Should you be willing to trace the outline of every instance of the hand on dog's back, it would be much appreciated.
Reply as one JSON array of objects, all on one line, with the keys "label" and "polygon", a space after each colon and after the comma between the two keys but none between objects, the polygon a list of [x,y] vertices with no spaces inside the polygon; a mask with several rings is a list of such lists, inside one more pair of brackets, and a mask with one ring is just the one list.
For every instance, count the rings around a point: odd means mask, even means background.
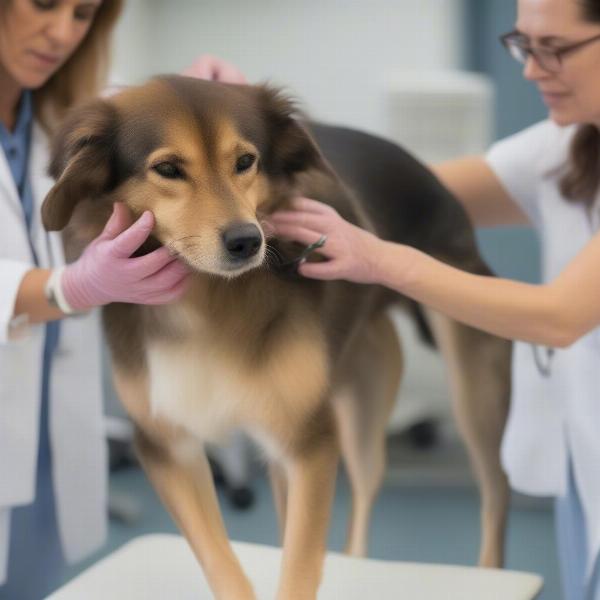
[{"label": "hand on dog's back", "polygon": [[208,80],[236,84],[247,84],[248,82],[242,72],[234,65],[222,59],[208,54],[204,54],[199,57],[186,69],[182,73],[182,75]]}]

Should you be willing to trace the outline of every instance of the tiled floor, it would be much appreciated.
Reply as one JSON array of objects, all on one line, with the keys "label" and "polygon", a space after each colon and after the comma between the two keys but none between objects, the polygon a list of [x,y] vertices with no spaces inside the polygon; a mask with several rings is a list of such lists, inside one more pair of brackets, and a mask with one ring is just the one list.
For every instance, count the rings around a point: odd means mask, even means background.
[{"label": "tiled floor", "polygon": [[[401,438],[390,439],[390,466],[386,482],[376,504],[371,533],[370,554],[374,558],[473,565],[477,557],[479,532],[477,491],[469,475],[464,453],[452,434],[444,435],[441,443],[430,451],[415,451]],[[546,584],[540,600],[559,600],[560,596],[551,507],[550,502],[516,497],[511,509],[507,548],[507,568],[536,572],[544,577]],[[174,532],[175,527],[141,472],[137,469],[115,472],[110,479],[113,493],[122,494],[133,503],[132,514],[139,513],[130,524],[111,522],[109,544],[91,562],[112,551],[132,537],[151,532]],[[257,502],[247,511],[234,511],[222,497],[223,514],[232,539],[277,545],[278,536],[274,511],[269,488],[264,476],[258,475],[253,484]],[[338,481],[330,538],[330,548],[340,550],[344,544],[345,522],[349,502],[348,487],[342,474]],[[74,573],[87,566],[79,564]]]}]

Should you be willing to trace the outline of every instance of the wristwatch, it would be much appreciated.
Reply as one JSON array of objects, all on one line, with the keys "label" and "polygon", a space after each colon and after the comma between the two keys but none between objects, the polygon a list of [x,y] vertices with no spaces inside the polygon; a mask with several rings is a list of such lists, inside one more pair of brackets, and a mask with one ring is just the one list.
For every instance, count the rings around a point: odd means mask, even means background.
[{"label": "wristwatch", "polygon": [[44,289],[45,297],[49,305],[57,308],[67,315],[72,315],[79,313],[71,307],[65,298],[62,288],[61,279],[65,267],[59,267],[59,268],[52,270]]}]

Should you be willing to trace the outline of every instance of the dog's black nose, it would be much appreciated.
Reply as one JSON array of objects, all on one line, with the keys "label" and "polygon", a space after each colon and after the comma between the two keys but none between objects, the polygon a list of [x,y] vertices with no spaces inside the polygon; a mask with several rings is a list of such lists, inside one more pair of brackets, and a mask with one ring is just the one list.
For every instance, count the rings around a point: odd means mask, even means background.
[{"label": "dog's black nose", "polygon": [[261,246],[262,240],[262,236],[257,226],[251,223],[245,223],[232,226],[223,232],[222,236],[223,242],[231,258],[239,260],[249,258],[257,253]]}]

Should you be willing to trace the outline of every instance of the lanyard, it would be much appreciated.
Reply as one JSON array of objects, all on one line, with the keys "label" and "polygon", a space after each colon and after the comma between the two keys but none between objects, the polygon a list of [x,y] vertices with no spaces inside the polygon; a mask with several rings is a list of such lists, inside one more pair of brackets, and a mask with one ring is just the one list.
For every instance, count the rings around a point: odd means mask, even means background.
[{"label": "lanyard", "polygon": [[[548,378],[551,374],[552,366],[552,360],[556,349],[547,347],[541,347],[534,344],[531,344],[533,354],[536,366],[541,375]],[[545,350],[545,356],[540,356],[542,350]]]}]

